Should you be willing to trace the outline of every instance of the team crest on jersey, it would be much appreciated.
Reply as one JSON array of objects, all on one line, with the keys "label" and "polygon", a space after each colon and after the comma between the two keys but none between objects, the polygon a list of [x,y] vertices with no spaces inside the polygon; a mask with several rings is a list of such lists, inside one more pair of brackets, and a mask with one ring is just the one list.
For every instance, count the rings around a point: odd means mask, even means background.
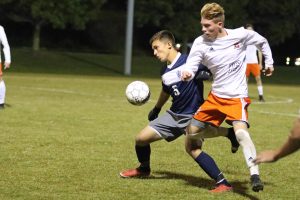
[{"label": "team crest on jersey", "polygon": [[242,43],[238,42],[234,44],[234,49],[239,49],[241,46],[241,44]]}]

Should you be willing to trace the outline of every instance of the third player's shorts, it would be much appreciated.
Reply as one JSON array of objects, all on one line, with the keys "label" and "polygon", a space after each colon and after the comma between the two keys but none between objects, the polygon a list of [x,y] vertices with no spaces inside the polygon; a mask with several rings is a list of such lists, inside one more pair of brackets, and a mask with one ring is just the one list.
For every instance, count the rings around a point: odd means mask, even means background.
[{"label": "third player's shorts", "polygon": [[169,142],[174,140],[183,134],[185,134],[185,130],[186,128],[189,124],[192,117],[192,115],[187,115],[177,114],[167,109],[166,113],[165,113],[149,123],[149,126],[153,128],[156,132],[159,135],[167,141]]},{"label": "third player's shorts", "polygon": [[249,98],[221,98],[216,96],[211,93],[210,93],[205,101],[200,107],[196,113],[195,112],[194,118],[200,121],[209,123],[215,126],[219,127],[225,119],[228,124],[232,125],[232,121],[243,121],[247,123],[248,125],[248,113],[247,108],[251,102]]},{"label": "third player's shorts", "polygon": [[261,74],[260,71],[260,65],[256,63],[248,63],[247,65],[246,72],[246,76],[249,77],[250,75],[251,72],[255,78],[256,77],[260,75]]}]

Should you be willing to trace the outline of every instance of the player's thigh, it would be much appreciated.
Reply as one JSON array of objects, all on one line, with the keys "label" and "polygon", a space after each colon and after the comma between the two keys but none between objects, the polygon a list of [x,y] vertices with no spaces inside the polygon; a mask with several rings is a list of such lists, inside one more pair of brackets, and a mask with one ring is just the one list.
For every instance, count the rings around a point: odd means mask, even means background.
[{"label": "player's thigh", "polygon": [[182,135],[185,134],[185,130],[189,123],[192,116],[193,115],[182,115],[176,114],[170,111],[167,111],[167,112],[157,118],[149,123],[149,126],[153,128],[159,136],[164,139],[168,142],[170,142],[176,139]]},{"label": "player's thigh", "polygon": [[243,121],[233,121],[232,124],[235,132],[238,130],[242,129],[243,130],[247,130],[248,129],[248,125],[247,122]]},{"label": "player's thigh", "polygon": [[158,140],[161,140],[162,138],[161,136],[157,134],[157,133],[152,127],[148,126],[145,127],[145,128],[140,131],[140,132],[136,137],[136,143],[142,145],[150,144],[151,143]]},{"label": "player's thigh", "polygon": [[246,73],[246,77],[248,78],[250,76],[251,68],[249,64],[247,64]]},{"label": "player's thigh", "polygon": [[233,125],[231,124],[235,121],[241,121],[246,123],[247,125],[248,123],[248,106],[249,106],[251,102],[250,98],[246,97],[244,98],[233,98],[229,100],[223,100],[228,102],[227,106],[223,108],[223,112],[226,114],[226,118],[225,120],[228,124]]},{"label": "player's thigh", "polygon": [[186,128],[187,136],[188,137],[191,139],[198,139],[203,138],[202,135],[203,130],[205,129],[207,125],[206,123],[193,118],[192,118],[190,123],[188,127]]},{"label": "player's thigh", "polygon": [[252,66],[252,70],[251,71],[254,77],[260,76],[261,75],[260,68],[259,64],[253,64]]}]

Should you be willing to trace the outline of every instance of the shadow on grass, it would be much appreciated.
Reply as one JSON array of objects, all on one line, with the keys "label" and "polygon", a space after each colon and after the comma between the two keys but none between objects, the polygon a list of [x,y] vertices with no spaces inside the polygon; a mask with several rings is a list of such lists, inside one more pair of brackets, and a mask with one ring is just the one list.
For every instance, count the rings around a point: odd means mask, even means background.
[{"label": "shadow on grass", "polygon": [[[187,185],[189,185],[201,188],[210,189],[214,183],[215,182],[210,179],[208,179],[195,176],[188,175],[186,174],[176,173],[168,171],[156,171],[153,173],[159,176],[152,176],[148,178],[153,179],[176,179],[183,180],[185,181]],[[256,197],[250,194],[249,195],[248,189],[249,191],[250,183],[247,181],[242,182],[240,181],[232,181],[234,182],[230,182],[234,188],[233,191],[235,193],[252,200],[258,200],[260,199]]]}]

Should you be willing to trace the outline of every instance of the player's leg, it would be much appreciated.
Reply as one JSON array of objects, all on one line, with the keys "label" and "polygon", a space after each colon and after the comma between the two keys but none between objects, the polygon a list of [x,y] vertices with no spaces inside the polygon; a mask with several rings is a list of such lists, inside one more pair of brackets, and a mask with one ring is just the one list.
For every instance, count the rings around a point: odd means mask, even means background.
[{"label": "player's leg", "polygon": [[263,189],[264,186],[260,179],[258,165],[254,164],[253,160],[256,156],[256,151],[255,146],[252,140],[248,131],[247,124],[246,122],[242,121],[235,121],[234,120],[233,125],[235,131],[236,137],[242,148],[246,163],[250,171],[251,178],[250,178],[252,186],[252,190],[256,192],[258,192]]},{"label": "player's leg", "polygon": [[252,69],[252,73],[256,80],[257,86],[259,97],[259,101],[264,102],[263,93],[263,89],[261,77],[260,66],[259,64],[253,64]]},{"label": "player's leg", "polygon": [[121,172],[120,175],[123,177],[141,177],[141,176],[145,177],[150,175],[150,158],[151,150],[150,143],[163,139],[169,142],[174,140],[185,133],[185,129],[191,119],[191,115],[178,115],[170,111],[168,111],[149,123],[149,126],[145,127],[136,137],[136,143],[135,148],[137,157],[140,164],[138,168]]},{"label": "player's leg", "polygon": [[2,78],[2,66],[0,62],[0,109],[3,109],[4,107],[5,100],[6,88],[4,81]]},{"label": "player's leg", "polygon": [[259,101],[264,102],[265,101],[263,95],[263,87],[261,77],[260,75],[259,75],[255,77],[257,85],[258,92],[259,96]]},{"label": "player's leg", "polygon": [[4,108],[5,99],[6,87],[4,82],[0,77],[0,109],[3,108]]},{"label": "player's leg", "polygon": [[232,153],[236,153],[239,147],[239,143],[236,138],[233,128],[217,127],[211,125],[207,125],[209,126],[206,126],[202,133],[202,138],[212,138],[221,136],[225,137],[229,139],[231,143],[231,149]]},{"label": "player's leg", "polygon": [[150,143],[163,139],[160,135],[157,134],[155,130],[151,127],[147,126],[136,136],[135,143],[135,149],[137,158],[140,164],[138,168],[126,170],[121,172],[120,176],[124,178],[141,177],[146,177],[150,175],[150,158],[151,150]]},{"label": "player's leg", "polygon": [[247,64],[246,71],[246,76],[247,82],[248,82],[251,70],[251,65],[249,64]]},{"label": "player's leg", "polygon": [[187,133],[185,143],[185,148],[187,152],[195,161],[207,174],[211,178],[216,181],[216,185],[215,189],[211,190],[211,192],[216,193],[224,192],[232,190],[232,186],[229,184],[213,159],[213,158],[201,150],[202,142],[201,133],[206,125],[205,123],[192,119],[191,123],[187,128]]}]

